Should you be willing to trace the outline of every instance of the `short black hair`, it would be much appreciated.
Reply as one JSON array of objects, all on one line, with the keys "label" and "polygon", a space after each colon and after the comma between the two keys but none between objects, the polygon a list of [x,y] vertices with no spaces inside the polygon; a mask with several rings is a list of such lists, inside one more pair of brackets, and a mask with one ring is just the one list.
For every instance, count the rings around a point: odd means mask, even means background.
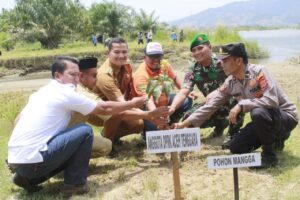
[{"label": "short black hair", "polygon": [[65,71],[67,63],[65,62],[68,61],[69,61],[75,64],[79,65],[79,60],[77,58],[69,56],[60,56],[56,58],[56,59],[51,66],[52,79],[53,77],[54,79],[55,73],[56,72],[63,73]]},{"label": "short black hair", "polygon": [[127,43],[123,38],[119,37],[114,37],[116,38],[113,38],[109,41],[108,46],[108,50],[110,51],[112,49],[113,45],[113,43],[119,43],[117,44],[125,43],[128,47]]}]

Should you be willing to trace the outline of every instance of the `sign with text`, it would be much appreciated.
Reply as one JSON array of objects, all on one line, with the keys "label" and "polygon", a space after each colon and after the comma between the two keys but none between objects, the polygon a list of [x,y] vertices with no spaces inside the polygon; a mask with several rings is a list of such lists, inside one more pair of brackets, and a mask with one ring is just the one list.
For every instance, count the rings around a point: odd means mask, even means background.
[{"label": "sign with text", "polygon": [[147,139],[146,137],[147,143],[147,149],[149,153],[160,153],[169,152],[190,151],[196,151],[200,149],[200,137],[199,128],[188,128],[184,129],[178,129],[166,130],[154,131],[150,131],[146,133]]},{"label": "sign with text", "polygon": [[208,160],[208,168],[210,169],[214,169],[233,168],[245,167],[256,166],[260,166],[261,164],[261,154],[259,153],[251,153],[247,154],[239,154],[224,156],[212,156],[207,158]]}]

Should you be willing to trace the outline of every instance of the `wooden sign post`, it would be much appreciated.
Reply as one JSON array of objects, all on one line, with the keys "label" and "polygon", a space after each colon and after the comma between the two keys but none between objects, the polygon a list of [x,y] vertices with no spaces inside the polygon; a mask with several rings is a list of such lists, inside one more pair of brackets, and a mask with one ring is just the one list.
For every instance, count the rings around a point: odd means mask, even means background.
[{"label": "wooden sign post", "polygon": [[234,188],[234,192],[235,200],[239,200],[239,192],[238,173],[238,169],[239,167],[243,167],[260,166],[261,164],[261,154],[259,153],[251,153],[247,154],[230,155],[226,156],[216,156],[208,157],[208,168],[211,169],[218,169],[233,168]]},{"label": "wooden sign post", "polygon": [[200,137],[199,128],[187,128],[185,129],[162,130],[158,131],[150,131],[146,133],[147,149],[148,153],[162,153],[171,152],[171,159],[173,167],[173,176],[174,186],[175,200],[181,200],[180,179],[179,169],[178,152],[183,151],[196,151],[200,149]]}]

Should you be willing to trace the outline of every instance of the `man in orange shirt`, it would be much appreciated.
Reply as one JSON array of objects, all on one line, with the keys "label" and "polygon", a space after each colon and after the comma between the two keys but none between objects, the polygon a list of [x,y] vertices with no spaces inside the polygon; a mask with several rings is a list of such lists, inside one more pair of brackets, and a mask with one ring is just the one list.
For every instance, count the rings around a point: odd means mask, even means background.
[{"label": "man in orange shirt", "polygon": [[[162,59],[164,54],[161,43],[156,42],[151,42],[147,44],[145,51],[145,56],[144,61],[139,67],[133,75],[133,87],[132,92],[133,96],[144,96],[146,93],[146,89],[150,78],[152,78],[164,73],[165,73],[173,80],[175,85],[177,89],[181,89],[181,82],[174,72],[173,68],[167,61]],[[187,111],[191,106],[192,104],[192,99],[186,98],[182,106],[175,111],[170,117],[170,122],[175,122],[180,120],[186,110]],[[145,131],[151,131],[157,129],[156,125],[144,119],[144,132],[143,136],[145,140]],[[147,104],[145,109],[149,110],[153,110],[158,106],[151,98]],[[175,94],[171,94],[169,97],[168,102],[170,104],[175,96]]]}]

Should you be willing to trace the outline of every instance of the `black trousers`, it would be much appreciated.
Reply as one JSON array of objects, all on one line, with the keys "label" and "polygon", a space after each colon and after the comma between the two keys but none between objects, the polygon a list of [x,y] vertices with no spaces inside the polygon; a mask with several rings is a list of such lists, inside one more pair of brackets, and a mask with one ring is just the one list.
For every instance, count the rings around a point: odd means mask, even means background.
[{"label": "black trousers", "polygon": [[230,151],[235,154],[248,153],[258,148],[263,145],[269,145],[274,144],[277,139],[284,140],[288,139],[292,130],[296,127],[298,121],[296,121],[281,110],[277,108],[268,109],[264,108],[254,108],[250,113],[252,121],[243,128],[240,131],[233,139],[230,144]]}]

